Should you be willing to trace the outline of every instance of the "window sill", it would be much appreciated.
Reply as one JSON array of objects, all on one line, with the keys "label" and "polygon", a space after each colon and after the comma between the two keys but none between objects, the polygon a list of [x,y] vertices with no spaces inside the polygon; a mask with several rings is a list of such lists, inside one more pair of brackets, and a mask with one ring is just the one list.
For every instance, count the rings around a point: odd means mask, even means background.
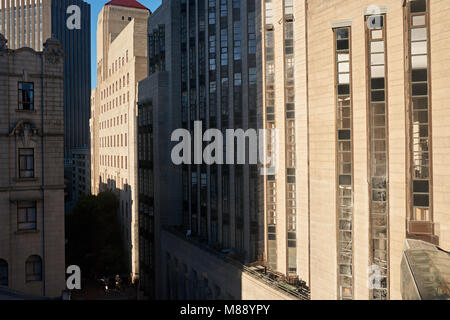
[{"label": "window sill", "polygon": [[34,109],[35,110],[28,110],[16,109],[16,112],[21,113],[35,113],[38,112]]},{"label": "window sill", "polygon": [[23,230],[21,231],[17,231],[16,230],[15,235],[19,235],[34,234],[39,234],[40,232],[40,230]]}]

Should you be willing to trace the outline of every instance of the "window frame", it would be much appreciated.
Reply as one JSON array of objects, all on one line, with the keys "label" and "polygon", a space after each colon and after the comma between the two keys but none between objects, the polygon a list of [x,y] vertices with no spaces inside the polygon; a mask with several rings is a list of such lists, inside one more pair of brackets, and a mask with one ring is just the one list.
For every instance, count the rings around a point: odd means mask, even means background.
[{"label": "window frame", "polygon": [[[354,157],[353,116],[353,94],[352,43],[352,26],[348,25],[331,29],[333,33],[334,71],[334,84],[335,90],[334,94],[335,104],[335,138],[336,158],[335,162],[336,168],[336,216],[337,284],[337,296],[339,300],[343,300],[354,299],[355,294],[354,253],[354,208],[353,204],[354,196]],[[350,264],[340,261],[341,257],[348,256],[348,249],[344,248],[344,244],[349,242],[351,243],[351,259]],[[339,88],[346,88],[347,84],[339,76],[343,74],[348,74],[348,90],[340,91]],[[342,131],[350,131],[349,139],[340,139],[338,134]],[[347,37],[339,37],[338,34],[340,29],[347,29]],[[340,64],[348,63],[348,71],[344,71],[340,70]],[[342,287],[351,290],[351,295],[343,295]],[[339,272],[343,269],[350,269],[350,276]],[[348,61],[344,60],[340,60],[340,55],[348,54]],[[349,120],[348,129],[344,126],[343,122],[344,118]],[[350,164],[350,171],[347,175],[345,167]],[[348,41],[348,47],[342,47],[343,41]],[[348,110],[348,116],[344,113]],[[344,235],[350,233],[350,237]],[[351,215],[350,219],[346,216]]]},{"label": "window frame", "polygon": [[[17,229],[19,232],[26,231],[33,231],[37,230],[37,201],[18,201],[17,204]],[[25,213],[26,217],[25,221],[21,221],[21,215],[18,211],[25,209]],[[34,209],[34,220],[29,218],[31,217],[30,216],[29,209]],[[23,225],[34,224],[34,226],[29,228],[21,228],[21,225]]]},{"label": "window frame", "polygon": [[[34,148],[19,148],[18,153],[18,167],[19,179],[34,179],[35,177],[35,155]],[[26,158],[27,167],[26,169],[22,169],[22,158]],[[28,161],[31,156],[32,160],[32,165],[33,165],[31,169],[28,168]],[[32,176],[22,176],[23,171],[24,172],[32,172]],[[20,153],[28,150],[28,151],[32,150],[32,154],[24,155]]]},{"label": "window frame", "polygon": [[[388,180],[389,182],[389,98],[387,28],[387,18],[386,14],[380,14],[383,20],[383,27],[372,29],[365,22],[366,55],[367,77],[366,76],[367,96],[367,116],[368,148],[367,152],[368,156],[368,177],[369,185],[368,189],[369,209],[369,252],[370,257],[369,264],[379,266],[381,269],[386,268],[385,273],[382,271],[382,277],[385,282],[386,286],[380,289],[370,289],[369,294],[369,299],[374,300],[385,300],[376,294],[384,290],[386,294],[386,300],[390,300],[390,252],[389,195],[390,191]],[[377,188],[373,183],[384,176],[378,176],[378,164],[373,164],[376,158],[384,153],[385,157],[384,161],[385,167],[385,188]],[[381,78],[373,76],[372,71],[373,66],[377,67],[384,66],[384,88],[373,87],[372,80]],[[377,264],[376,250],[380,251],[374,244],[385,240],[386,262],[386,266]],[[379,235],[375,236],[374,231],[375,223],[377,219],[381,220],[382,215],[384,219],[386,236],[385,238]],[[372,53],[371,48],[372,42],[384,42],[384,51]],[[384,121],[383,125],[378,124],[376,118],[380,116],[379,110],[381,105],[384,105]],[[384,60],[383,64],[377,63],[372,63],[372,55],[380,55],[383,54]],[[372,100],[373,92],[384,92],[384,100]],[[385,145],[384,152],[375,149],[377,142],[385,140]],[[377,134],[384,126],[384,139],[380,139]],[[385,200],[374,199],[374,195],[385,194]],[[373,31],[381,31],[381,37],[377,38],[373,36]],[[375,205],[385,206],[384,213],[379,213],[380,208],[375,208]],[[365,16],[366,21],[369,16]]]},{"label": "window frame", "polygon": [[[430,0],[424,0],[426,7],[426,11],[418,12],[411,12],[411,5],[412,1],[408,0],[405,7],[405,42],[407,57],[407,67],[405,88],[407,93],[406,97],[408,126],[408,164],[407,170],[408,192],[407,198],[408,200],[407,223],[408,221],[407,236],[416,234],[410,231],[411,223],[417,223],[421,225],[427,224],[431,225],[430,232],[427,236],[436,237],[433,225],[434,221],[433,194],[433,161],[432,116],[432,90],[431,67],[431,47]],[[413,57],[426,55],[426,69],[417,68],[413,69]],[[412,49],[414,43],[418,43],[426,41],[426,54],[421,53],[413,54]],[[426,40],[417,39],[413,41],[412,34],[413,29],[426,29]],[[426,81],[420,80],[414,81],[413,76],[414,70],[427,70],[427,77]],[[416,192],[414,188],[415,182],[423,182],[428,181],[428,192]],[[424,94],[417,94],[413,92],[413,86],[426,84],[427,92]],[[428,178],[416,177],[415,168],[428,169]],[[420,197],[427,196],[428,200],[428,205],[415,205],[414,201],[416,196]],[[422,164],[418,166],[415,163],[416,155],[426,155],[427,165]],[[416,109],[413,101],[418,101],[422,99],[427,99],[427,104],[426,109],[422,108]],[[414,114],[426,113],[428,117],[426,123],[414,120]],[[418,16],[425,16],[425,25],[413,25],[413,19]],[[424,150],[414,151],[414,145],[416,141],[419,143],[427,142],[427,146]],[[423,137],[420,129],[427,126],[427,136]],[[413,130],[415,126],[419,128],[419,137],[415,136]],[[421,210],[422,220],[417,216]]]},{"label": "window frame", "polygon": [[[27,258],[27,259],[25,263],[25,278],[27,283],[32,282],[40,282],[43,280],[42,259],[40,256],[36,255],[32,255]],[[32,268],[32,272],[29,273],[29,269],[30,265]]]},{"label": "window frame", "polygon": [[[34,105],[35,99],[35,91],[34,82],[20,81],[18,83],[18,110],[21,111],[35,111],[35,103]],[[29,103],[29,109],[26,109],[22,106],[24,106],[23,97],[23,91],[29,92],[31,90],[29,89],[24,89],[20,86],[25,84],[32,85],[31,91],[32,93],[32,97],[30,102]]]}]

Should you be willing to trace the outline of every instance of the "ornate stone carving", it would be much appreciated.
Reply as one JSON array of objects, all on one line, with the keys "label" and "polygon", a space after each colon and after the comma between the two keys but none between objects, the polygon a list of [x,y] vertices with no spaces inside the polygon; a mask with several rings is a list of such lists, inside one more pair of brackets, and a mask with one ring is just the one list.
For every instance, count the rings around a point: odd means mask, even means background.
[{"label": "ornate stone carving", "polygon": [[29,122],[22,120],[20,120],[11,132],[9,136],[19,136],[22,141],[24,147],[30,147],[33,145],[32,144],[36,143],[39,136],[39,130],[36,128]]},{"label": "ornate stone carving", "polygon": [[65,55],[62,49],[60,42],[53,36],[47,40],[44,44],[44,51],[43,51],[47,62],[52,64],[56,64],[60,62],[61,58],[64,58]]}]

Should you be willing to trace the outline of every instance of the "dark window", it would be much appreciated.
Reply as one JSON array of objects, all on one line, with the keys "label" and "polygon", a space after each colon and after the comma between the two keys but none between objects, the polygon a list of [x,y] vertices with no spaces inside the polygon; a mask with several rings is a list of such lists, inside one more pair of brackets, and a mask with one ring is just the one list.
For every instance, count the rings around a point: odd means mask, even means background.
[{"label": "dark window", "polygon": [[351,131],[349,130],[339,130],[338,132],[339,140],[350,140],[351,138]]},{"label": "dark window", "polygon": [[341,84],[339,85],[338,86],[338,95],[349,95],[350,93],[350,85],[346,84]]},{"label": "dark window", "polygon": [[42,281],[42,258],[36,255],[34,255],[29,257],[26,261],[26,280],[27,282],[36,281]]},{"label": "dark window", "polygon": [[381,91],[372,91],[371,94],[371,101],[374,102],[380,102],[385,101],[385,91],[383,90]]},{"label": "dark window", "polygon": [[428,81],[428,70],[426,69],[415,69],[413,70],[412,71],[412,81],[415,82]]},{"label": "dark window", "polygon": [[371,89],[375,89],[373,90],[380,89],[385,89],[385,78],[372,78],[371,81]]},{"label": "dark window", "polygon": [[412,197],[414,197],[414,206],[419,207],[428,207],[430,206],[429,195],[416,194]]},{"label": "dark window", "polygon": [[18,96],[19,105],[19,110],[34,110],[34,83],[19,82],[19,93],[18,91],[19,97]]},{"label": "dark window", "polygon": [[17,207],[17,216],[18,230],[21,231],[32,230],[36,230],[37,222],[36,206],[36,202],[30,201],[19,201]]},{"label": "dark window", "polygon": [[348,50],[349,48],[349,40],[338,40],[337,43],[337,50]]},{"label": "dark window", "polygon": [[8,286],[8,264],[5,260],[1,259],[0,260],[0,286]]},{"label": "dark window", "polygon": [[426,12],[427,8],[427,1],[425,0],[416,0],[410,2],[411,12],[412,13]]},{"label": "dark window", "polygon": [[413,182],[414,190],[415,193],[428,193],[429,191],[429,181],[422,181],[418,180]]},{"label": "dark window", "polygon": [[412,95],[415,96],[424,96],[428,94],[428,87],[427,83],[421,83],[417,84],[412,84]]},{"label": "dark window", "polygon": [[34,149],[19,149],[19,177],[22,178],[34,178]]},{"label": "dark window", "polygon": [[339,185],[344,186],[351,186],[352,182],[352,177],[348,175],[340,175],[339,178]]}]

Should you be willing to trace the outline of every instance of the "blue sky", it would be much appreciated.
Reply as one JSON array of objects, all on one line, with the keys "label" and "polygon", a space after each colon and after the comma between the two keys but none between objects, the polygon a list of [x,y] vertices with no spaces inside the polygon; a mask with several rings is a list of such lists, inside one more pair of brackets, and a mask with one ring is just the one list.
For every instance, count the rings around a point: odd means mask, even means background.
[{"label": "blue sky", "polygon": [[[92,84],[92,88],[95,88],[97,86],[96,71],[96,54],[97,50],[96,45],[96,34],[97,30],[96,30],[98,14],[100,13],[101,9],[105,3],[109,2],[109,0],[84,0],[91,4],[91,66]],[[137,0],[139,2],[153,11],[161,4],[161,0]]]}]

